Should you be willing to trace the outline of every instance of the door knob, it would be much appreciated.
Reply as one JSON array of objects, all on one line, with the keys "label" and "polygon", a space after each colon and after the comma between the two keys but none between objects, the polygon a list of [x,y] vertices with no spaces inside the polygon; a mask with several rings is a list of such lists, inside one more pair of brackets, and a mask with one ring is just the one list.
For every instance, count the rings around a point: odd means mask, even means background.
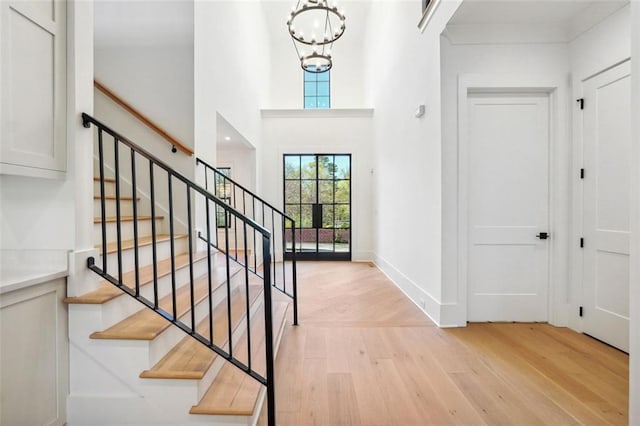
[{"label": "door knob", "polygon": [[549,233],[545,232],[541,232],[535,236],[542,240],[545,240],[549,238]]}]

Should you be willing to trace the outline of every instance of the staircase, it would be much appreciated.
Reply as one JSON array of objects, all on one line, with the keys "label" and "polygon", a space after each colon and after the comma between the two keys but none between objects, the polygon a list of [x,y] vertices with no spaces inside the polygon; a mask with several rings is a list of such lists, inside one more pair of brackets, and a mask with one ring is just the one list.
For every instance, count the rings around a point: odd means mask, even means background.
[{"label": "staircase", "polygon": [[[98,163],[94,185],[94,238],[100,257],[89,259],[88,266],[102,278],[100,282],[68,297],[71,380],[69,403],[69,424],[211,424],[222,425],[255,424],[266,398],[270,425],[275,423],[275,401],[273,391],[273,362],[291,304],[286,291],[270,291],[287,287],[285,277],[292,267],[274,262],[277,257],[271,232],[192,182],[92,117],[83,114],[85,127],[96,127]],[[228,223],[220,226],[217,219],[221,210]]]}]

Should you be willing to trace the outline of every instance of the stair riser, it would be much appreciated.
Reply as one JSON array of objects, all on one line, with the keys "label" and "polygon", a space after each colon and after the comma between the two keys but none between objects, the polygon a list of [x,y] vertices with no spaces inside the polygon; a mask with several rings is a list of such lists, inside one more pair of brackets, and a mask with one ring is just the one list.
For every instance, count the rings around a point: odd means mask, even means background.
[{"label": "stair riser", "polygon": [[[142,309],[144,306],[129,296],[123,295],[102,304],[102,322],[96,325],[94,330],[103,330],[110,327],[118,322]],[[158,300],[171,293],[172,285],[172,278],[170,274],[158,278]],[[190,272],[188,266],[176,270],[176,286],[179,288],[189,282]],[[206,273],[207,269],[207,258],[194,262],[194,279]],[[147,284],[140,287],[140,294],[150,301],[154,301],[154,287],[152,283]],[[126,302],[121,304],[121,299],[130,299]]]},{"label": "stair riser", "polygon": [[[198,401],[203,397],[215,379],[220,370],[226,361],[221,357],[217,357],[213,364],[201,380],[197,381],[198,394]],[[234,346],[238,345],[246,330],[246,321],[242,321],[233,331],[233,338]],[[251,319],[261,307],[263,303],[263,299],[260,295],[250,307]],[[238,354],[233,355],[238,357]],[[277,333],[277,330],[273,331]],[[228,350],[228,347],[224,349]]]},{"label": "stair riser", "polygon": [[[199,380],[193,379],[194,380],[186,379],[180,380],[180,391],[185,394],[181,396],[175,393],[179,391],[175,387],[176,379],[149,379],[149,388],[161,393],[166,390],[166,386],[172,386],[172,394],[181,399],[188,399],[192,395],[191,400],[199,401],[207,391],[226,362],[223,358],[218,356],[203,377]],[[238,346],[246,329],[246,322],[242,321],[233,329],[233,335],[234,347]],[[165,348],[163,343],[159,339],[166,339],[170,343],[173,334],[168,330],[166,336],[160,336],[156,346],[160,352],[167,352],[174,346],[169,346]],[[258,312],[262,305],[262,299],[258,297],[251,307],[251,312],[252,318]],[[224,294],[221,297],[220,303],[227,303]],[[226,309],[224,305],[217,305],[216,309]],[[185,320],[187,323],[191,321],[188,316]],[[180,340],[185,334],[178,334]],[[152,358],[154,349],[151,349],[150,355]],[[223,348],[228,351],[228,345]],[[223,293],[227,290],[222,289]],[[201,316],[199,312],[197,316]],[[158,360],[164,355],[162,354]]]},{"label": "stair riser", "polygon": [[[138,220],[138,236],[141,237],[151,235],[152,231],[151,220]],[[121,224],[122,240],[133,239],[134,232],[133,231],[133,221],[122,221]],[[117,226],[116,222],[106,222],[107,242],[112,242],[117,240]],[[94,223],[94,242],[97,244],[102,244],[101,223]],[[163,221],[160,219],[156,219],[156,233],[166,233],[166,231],[163,227]]]},{"label": "stair riser", "polygon": [[[115,196],[115,182],[110,182],[106,181],[104,182],[105,190],[105,195],[108,196]],[[96,197],[101,195],[100,182],[99,180],[94,180],[93,188],[93,193]],[[123,186],[121,183],[121,193],[122,191]],[[124,195],[126,194],[122,194],[120,195]]]},{"label": "stair riser", "polygon": [[[139,266],[142,267],[153,264],[153,249],[151,244],[143,246],[140,246],[138,250],[139,262]],[[124,272],[133,270],[135,265],[134,248],[123,250],[122,257],[123,270]],[[171,249],[170,240],[157,242],[156,247],[157,254],[156,257],[157,261],[171,257]],[[174,239],[174,251],[176,255],[188,252],[188,237]],[[107,263],[108,271],[117,272],[118,262],[117,252],[107,253]],[[102,255],[97,262],[99,266],[102,266]]]},{"label": "stair riser", "polygon": [[[184,332],[175,327],[168,327],[158,336],[154,340],[150,341],[149,351],[150,359],[150,366],[154,365],[172,348],[185,336]],[[226,309],[226,293],[227,295],[226,285],[223,284],[213,291],[213,302],[216,309]],[[196,325],[209,315],[209,302],[206,297],[205,299],[196,304],[195,311]],[[240,273],[231,279],[231,291],[241,284]],[[179,319],[190,327],[191,325],[191,313],[189,311]]]},{"label": "stair riser", "polygon": [[256,424],[256,420],[249,417],[238,416],[188,415],[189,410],[193,403],[186,403],[173,397],[173,391],[179,389],[180,385],[175,383],[169,389],[159,390],[148,398],[141,398],[137,396],[120,396],[116,394],[98,395],[90,391],[85,395],[68,395],[68,410],[69,424],[87,424],[87,418],[92,426],[109,426],[121,424],[138,425],[157,425],[222,426],[251,426]]},{"label": "stair riser", "polygon": [[[120,200],[121,215],[126,216],[133,216],[133,200]],[[106,199],[105,202],[106,217],[115,217],[117,212],[116,200],[112,199]],[[101,204],[102,204],[100,199],[94,199],[94,217],[101,217]],[[140,206],[138,202],[138,209],[140,209]],[[138,214],[140,214],[140,210],[138,210]]]},{"label": "stair riser", "polygon": [[[137,361],[135,365],[127,364],[125,372],[118,377],[129,377],[125,382],[130,382],[131,386],[137,388],[141,379],[137,379],[140,372],[150,368],[154,365],[185,336],[184,332],[173,326],[169,326],[153,340],[101,339],[93,339],[87,338],[93,331],[103,329],[102,323],[117,322],[108,320],[108,316],[116,316],[116,312],[106,312],[105,306],[111,302],[102,305],[102,309],[96,305],[69,305],[70,321],[70,340],[87,341],[80,345],[102,364],[113,366],[117,365],[114,360],[125,360],[129,358],[128,354],[130,350]],[[114,305],[118,309],[124,309],[128,306],[133,307],[133,313],[140,309],[141,305],[130,296],[120,296]],[[196,305],[196,322],[201,321],[208,312],[208,300],[206,298]],[[226,286],[222,285],[213,292],[214,301],[224,302],[226,293]],[[198,388],[197,384],[191,383],[189,393],[195,396]],[[185,324],[190,324],[190,313],[187,313],[180,318]],[[196,403],[199,399],[190,399],[190,405]],[[125,316],[119,315],[118,321]],[[137,378],[131,383],[132,377]],[[168,381],[169,385],[176,382]],[[144,358],[144,362],[139,361]]]}]

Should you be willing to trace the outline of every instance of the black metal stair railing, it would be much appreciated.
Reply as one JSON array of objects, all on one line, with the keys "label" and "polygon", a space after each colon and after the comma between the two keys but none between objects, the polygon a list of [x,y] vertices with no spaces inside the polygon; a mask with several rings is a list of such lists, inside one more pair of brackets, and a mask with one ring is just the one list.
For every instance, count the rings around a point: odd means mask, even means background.
[{"label": "black metal stair railing", "polygon": [[[96,129],[99,175],[102,254],[101,263],[92,257],[88,259],[88,267],[109,282],[164,318],[266,387],[266,392],[269,426],[275,425],[274,357],[271,289],[272,285],[271,261],[273,246],[272,235],[270,231],[181,174],[148,152],[88,114],[82,114],[83,126],[89,129],[93,124]],[[161,218],[157,212],[162,209],[168,214],[168,239],[170,246],[170,288],[160,288],[158,270],[160,224],[155,223]],[[234,351],[240,339],[232,335],[232,313],[231,298],[232,292],[244,292],[246,302],[241,317],[245,325],[246,351]],[[150,237],[151,251],[144,257],[152,264],[153,276],[148,286],[143,285],[139,272],[141,261],[141,232],[137,222],[143,218],[151,221]],[[184,228],[188,241],[188,277],[184,286],[178,287],[176,276],[176,239],[179,235],[176,228]],[[265,371],[256,371],[251,348],[251,321],[264,321]],[[222,236],[218,237],[218,229],[213,229],[211,216],[220,211],[235,223],[245,236],[239,244],[235,239],[235,256],[231,257],[230,228],[225,228]],[[131,279],[125,279],[123,259],[123,242],[126,238],[123,227],[125,221],[132,221],[132,247],[135,272]],[[211,261],[216,251],[215,247],[224,247],[225,286],[221,297],[214,297],[214,266]],[[262,279],[262,293],[264,308],[264,319],[251,312],[249,290],[252,275]],[[196,251],[195,226],[202,226],[205,232],[199,232],[199,238],[205,242],[206,273],[197,280],[194,273]],[[226,343],[221,346],[214,343],[214,312],[215,308],[224,309],[227,317]],[[248,254],[250,248],[259,250],[264,263],[260,275],[251,270]],[[123,214],[122,198],[123,184],[132,195],[132,216],[128,217]],[[115,241],[116,268],[108,262],[108,238]],[[178,292],[189,292],[187,309],[179,309]],[[107,218],[107,198],[115,201],[115,218]],[[196,301],[196,288],[199,284],[205,287],[207,296]],[[106,181],[115,185],[115,197],[105,195]],[[137,194],[146,194],[149,202],[137,207]],[[231,269],[232,262],[241,266],[235,277]],[[107,220],[115,224],[115,230],[107,230]],[[106,177],[106,167],[112,168],[113,177]],[[249,246],[248,235],[254,235],[253,246]],[[140,209],[148,209],[148,216],[142,216]],[[240,251],[244,252],[244,259],[237,258]],[[232,289],[232,281],[238,283]],[[201,306],[205,306],[203,315]]]},{"label": "black metal stair railing", "polygon": [[[200,164],[204,166],[204,175],[205,189],[220,199],[257,223],[270,231],[272,236],[271,277],[272,284],[276,289],[290,297],[293,302],[293,324],[298,326],[297,287],[296,249],[296,225],[295,220],[254,193],[200,158],[196,158],[196,165]],[[238,238],[243,239],[251,245],[256,239],[255,230],[253,235],[247,235],[238,230],[236,219],[225,214],[220,209],[215,216],[216,222],[216,229],[230,229],[233,236],[234,247],[230,247],[231,257],[241,263],[245,260],[239,256]],[[262,271],[258,256],[254,254],[249,265],[249,270],[261,278],[267,274],[266,269]],[[219,242],[215,237],[212,243],[216,248],[220,249]],[[291,240],[287,241],[287,231],[290,232]],[[263,258],[263,264],[268,263]]]}]

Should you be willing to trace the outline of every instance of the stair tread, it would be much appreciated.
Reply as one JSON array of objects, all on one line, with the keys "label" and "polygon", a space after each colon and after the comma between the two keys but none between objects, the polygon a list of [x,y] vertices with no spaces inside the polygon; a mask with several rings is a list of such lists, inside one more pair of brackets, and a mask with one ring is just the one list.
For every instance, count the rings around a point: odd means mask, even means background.
[{"label": "stair tread", "polygon": [[[152,237],[150,236],[138,237],[138,246],[140,247],[150,245],[152,244]],[[134,239],[124,240],[121,242],[123,251],[124,250],[132,249],[134,246]],[[107,254],[114,253],[117,251],[117,242],[112,242],[107,244]],[[166,234],[160,234],[156,236],[156,242],[162,242],[170,240],[170,235]],[[173,237],[177,239],[187,238],[189,234],[178,234]],[[95,247],[101,250],[101,244]]]},{"label": "stair tread", "polygon": [[[156,365],[140,374],[140,378],[197,379],[201,379],[217,357],[216,353],[190,336],[186,336],[163,357]],[[214,310],[213,327],[213,343],[219,347],[224,347],[228,342],[228,320],[225,306],[218,305]],[[234,292],[232,299],[232,329],[235,330],[245,317],[245,295],[244,290]],[[261,285],[249,285],[249,300],[250,306],[254,303],[263,290]],[[209,337],[209,320],[208,316],[197,325],[197,331],[205,337]]]},{"label": "stair tread", "polygon": [[[121,222],[131,222],[134,220],[133,216],[121,216],[120,218]],[[138,215],[136,220],[151,220],[152,216],[142,215]],[[108,216],[110,217],[106,217],[106,222],[117,222],[117,217],[115,216]],[[99,217],[95,217],[94,220],[94,224],[103,222],[101,221],[103,220]],[[160,220],[164,219],[164,216],[160,216],[156,215],[155,218],[156,220]]]},{"label": "stair tread", "polygon": [[[133,199],[133,197],[129,196],[120,196],[120,200],[127,201],[132,201]],[[106,195],[104,198],[107,200],[115,200],[118,198],[114,195]],[[92,198],[95,200],[99,200],[102,198],[98,195],[97,195]],[[136,197],[136,201],[140,201],[140,197]]]},{"label": "stair tread", "polygon": [[[106,182],[115,182],[115,179],[113,178],[105,177],[104,180]],[[93,180],[98,182],[100,181],[100,177],[93,177]]]},{"label": "stair tread", "polygon": [[[68,304],[103,304],[123,294],[123,292],[117,287],[105,280],[99,283],[99,288],[95,290],[79,296],[65,298],[64,302]],[[148,265],[141,268],[139,274],[140,286],[148,285],[153,282],[153,265]],[[171,258],[161,260],[157,264],[157,274],[158,278],[171,274]],[[185,253],[174,256],[176,270],[188,266],[189,262],[189,253]],[[135,287],[135,271],[130,271],[123,274],[123,283],[133,290]],[[207,257],[207,251],[193,253],[194,262]]]},{"label": "stair tread", "polygon": [[[151,309],[144,308],[105,330],[92,333],[89,338],[96,339],[146,340],[153,340],[168,327],[171,323]],[[190,311],[190,287],[187,283],[176,290],[176,315],[178,319]],[[207,297],[208,289],[208,279],[206,274],[194,280],[194,303],[198,303]],[[226,268],[217,267],[212,272],[211,276],[216,288],[226,280]],[[171,293],[159,300],[159,307],[171,314],[173,310]],[[232,276],[242,268],[232,264],[230,268]]]},{"label": "stair tread", "polygon": [[[190,408],[190,414],[227,415],[252,416],[254,413],[262,385],[230,363],[226,363],[221,370],[214,381],[198,404]],[[260,372],[265,370],[265,362],[264,357],[265,343],[263,327],[263,321],[256,321],[252,326],[252,336],[260,336],[259,342],[254,338],[252,342],[252,350],[253,368]],[[274,342],[277,338],[278,333],[285,319],[289,302],[273,302],[273,308]],[[246,341],[241,339],[242,344],[234,350],[238,353],[246,353]],[[256,314],[264,316],[263,306]]]}]

